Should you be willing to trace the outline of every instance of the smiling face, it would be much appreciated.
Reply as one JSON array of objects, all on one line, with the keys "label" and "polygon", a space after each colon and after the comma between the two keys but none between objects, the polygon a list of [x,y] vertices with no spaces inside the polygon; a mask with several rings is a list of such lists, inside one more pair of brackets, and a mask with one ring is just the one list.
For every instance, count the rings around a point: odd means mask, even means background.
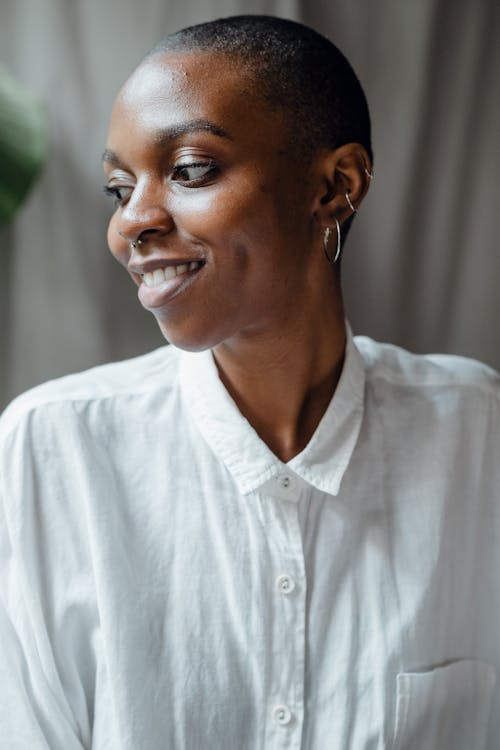
[{"label": "smiling face", "polygon": [[271,111],[253,92],[247,76],[225,57],[208,53],[169,53],[149,57],[133,74],[120,93],[113,110],[104,162],[108,189],[118,203],[109,224],[108,241],[112,254],[126,267],[139,288],[139,300],[155,316],[166,339],[182,348],[194,350],[210,348],[239,336],[252,336],[277,327],[307,304],[312,276],[332,274],[321,255],[321,231],[312,208],[315,197],[309,164],[301,164],[290,149],[283,111]]}]

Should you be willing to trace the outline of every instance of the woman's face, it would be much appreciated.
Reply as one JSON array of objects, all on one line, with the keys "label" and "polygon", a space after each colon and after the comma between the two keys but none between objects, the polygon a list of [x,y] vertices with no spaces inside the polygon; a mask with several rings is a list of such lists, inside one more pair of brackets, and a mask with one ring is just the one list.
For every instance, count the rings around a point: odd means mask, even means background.
[{"label": "woman's face", "polygon": [[[283,112],[271,110],[252,93],[246,77],[226,58],[206,53],[167,53],[150,58],[135,71],[120,93],[113,109],[104,161],[108,189],[116,199],[116,209],[109,223],[108,241],[112,254],[126,267],[139,288],[138,295],[143,306],[154,314],[164,335],[173,344],[191,350],[211,348],[234,337],[259,334],[283,321],[300,306],[310,265],[317,263],[319,230],[314,219],[310,169],[290,151]],[[130,244],[138,239],[142,242],[134,249]]]}]

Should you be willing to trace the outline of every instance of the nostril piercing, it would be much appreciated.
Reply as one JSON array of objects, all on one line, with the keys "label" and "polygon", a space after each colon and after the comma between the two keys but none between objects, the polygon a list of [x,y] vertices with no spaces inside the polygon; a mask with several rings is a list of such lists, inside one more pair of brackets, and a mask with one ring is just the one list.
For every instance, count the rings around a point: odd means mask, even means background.
[{"label": "nostril piercing", "polygon": [[145,243],[144,242],[144,241],[140,239],[138,239],[134,241],[128,241],[124,234],[120,231],[118,230],[117,232],[120,237],[129,242],[130,249],[133,250]]}]

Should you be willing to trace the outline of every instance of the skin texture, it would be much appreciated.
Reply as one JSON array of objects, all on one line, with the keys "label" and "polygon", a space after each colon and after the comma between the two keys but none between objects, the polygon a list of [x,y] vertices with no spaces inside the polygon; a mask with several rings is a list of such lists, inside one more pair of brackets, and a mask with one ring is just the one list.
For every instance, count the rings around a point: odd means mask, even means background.
[{"label": "skin texture", "polygon": [[[286,461],[305,447],[327,406],[340,376],[345,348],[344,317],[338,270],[325,260],[322,241],[325,226],[333,227],[329,250],[334,255],[336,242],[334,216],[342,223],[352,213],[345,200],[346,189],[357,208],[369,187],[364,168],[370,166],[365,150],[358,144],[348,144],[333,152],[320,150],[306,163],[290,148],[284,111],[271,111],[254,93],[247,74],[223,56],[202,52],[158,54],[142,63],[122,89],[113,108],[104,163],[109,187],[118,194],[119,204],[109,223],[108,238],[110,250],[139,286],[139,298],[154,315],[165,337],[173,344],[189,350],[212,349],[222,379],[240,409],[277,456]],[[152,293],[141,283],[144,270],[192,261],[203,261],[204,266],[178,283],[173,293]],[[130,243],[140,238],[143,244],[132,250]]]}]

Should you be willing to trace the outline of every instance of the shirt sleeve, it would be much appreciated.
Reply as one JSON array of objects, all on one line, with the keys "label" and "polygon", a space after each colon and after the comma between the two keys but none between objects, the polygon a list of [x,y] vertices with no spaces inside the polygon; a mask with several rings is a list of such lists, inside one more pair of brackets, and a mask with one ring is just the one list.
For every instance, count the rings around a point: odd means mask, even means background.
[{"label": "shirt sleeve", "polygon": [[[58,627],[57,622],[66,621],[65,606],[53,566],[62,560],[59,550],[55,559],[53,553],[57,535],[57,524],[47,522],[43,505],[46,498],[42,467],[33,450],[34,441],[44,438],[40,435],[34,440],[30,433],[31,420],[27,419],[6,434],[0,428],[0,745],[11,750],[90,750],[91,734],[88,705],[77,696],[84,695],[72,652],[79,653],[78,643],[72,640],[70,632]],[[83,647],[81,657],[87,657]]]}]

